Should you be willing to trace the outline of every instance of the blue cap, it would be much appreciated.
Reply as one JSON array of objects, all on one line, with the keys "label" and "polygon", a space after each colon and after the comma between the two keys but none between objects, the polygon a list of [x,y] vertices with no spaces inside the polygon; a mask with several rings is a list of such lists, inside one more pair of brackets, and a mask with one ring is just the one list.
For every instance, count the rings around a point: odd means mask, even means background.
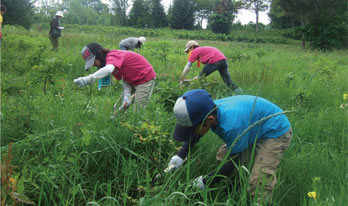
[{"label": "blue cap", "polygon": [[194,133],[195,127],[201,123],[204,119],[216,106],[211,96],[207,91],[200,89],[194,89],[196,90],[191,90],[185,93],[180,97],[177,100],[174,106],[174,114],[176,118],[176,127],[173,135],[176,140],[181,141],[185,141],[189,139]]}]

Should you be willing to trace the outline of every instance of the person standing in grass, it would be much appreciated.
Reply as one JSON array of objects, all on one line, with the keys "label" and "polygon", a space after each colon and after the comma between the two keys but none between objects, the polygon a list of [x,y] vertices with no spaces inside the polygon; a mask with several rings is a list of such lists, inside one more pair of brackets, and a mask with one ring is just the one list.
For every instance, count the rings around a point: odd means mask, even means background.
[{"label": "person standing in grass", "polygon": [[207,76],[214,72],[214,71],[218,70],[222,78],[226,85],[234,91],[237,95],[242,93],[242,89],[238,87],[235,83],[233,83],[230,77],[229,69],[226,57],[224,55],[221,51],[216,48],[212,47],[208,47],[206,46],[202,47],[195,41],[191,40],[187,42],[186,47],[184,51],[189,54],[188,62],[185,67],[181,75],[180,82],[182,84],[193,63],[197,60],[198,68],[201,63],[205,64],[204,68],[198,76],[193,79],[203,76]]},{"label": "person standing in grass", "polygon": [[175,140],[184,142],[182,148],[171,159],[166,170],[166,172],[176,169],[182,166],[185,161],[189,151],[210,129],[222,139],[225,143],[218,151],[216,158],[219,161],[226,159],[222,167],[218,170],[212,172],[206,176],[201,176],[195,179],[194,186],[202,189],[219,181],[225,176],[231,175],[235,169],[235,165],[244,164],[251,160],[251,154],[255,154],[253,158],[254,163],[250,177],[248,191],[250,195],[262,204],[271,202],[272,192],[277,182],[276,171],[283,155],[290,143],[292,136],[292,131],[290,123],[283,111],[278,106],[263,98],[255,96],[243,95],[239,95],[217,100],[213,100],[208,92],[200,89],[196,89],[187,92],[177,99],[174,108],[174,114],[176,118],[176,126],[173,135]]},{"label": "person standing in grass", "polygon": [[134,38],[136,37],[132,37],[125,39],[121,41],[119,45],[121,51],[122,50],[132,50],[136,48],[140,49],[143,44],[145,44],[146,40],[146,38],[144,37]]},{"label": "person standing in grass", "polygon": [[54,18],[50,23],[49,40],[50,38],[51,43],[53,48],[52,49],[53,51],[57,51],[58,49],[59,44],[58,39],[61,35],[61,30],[62,30],[65,28],[60,26],[60,21],[64,16],[62,11],[57,11]]},{"label": "person standing in grass", "polygon": [[1,5],[0,18],[0,44],[1,46],[2,38],[2,33],[3,19],[3,15],[5,14],[6,10],[6,6],[5,5]]},{"label": "person standing in grass", "polygon": [[89,43],[82,49],[81,54],[83,58],[86,62],[85,67],[86,72],[90,67],[94,66],[99,69],[94,73],[84,77],[80,77],[74,80],[75,84],[81,87],[91,84],[104,77],[112,74],[117,80],[122,80],[124,89],[123,102],[119,109],[120,110],[128,108],[132,101],[132,93],[135,93],[135,102],[136,108],[141,107],[145,107],[149,101],[155,84],[156,74],[151,64],[141,55],[132,51],[110,50],[103,47],[97,43]]}]

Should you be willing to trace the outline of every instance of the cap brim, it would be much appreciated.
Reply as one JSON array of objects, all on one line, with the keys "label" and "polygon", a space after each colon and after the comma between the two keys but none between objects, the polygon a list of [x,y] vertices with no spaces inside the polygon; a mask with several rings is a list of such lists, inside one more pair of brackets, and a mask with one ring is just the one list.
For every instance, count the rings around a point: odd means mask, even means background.
[{"label": "cap brim", "polygon": [[95,54],[94,56],[90,58],[90,59],[86,61],[85,68],[85,69],[87,72],[89,68],[93,66],[96,58]]},{"label": "cap brim", "polygon": [[187,127],[183,127],[178,125],[176,125],[173,135],[174,139],[176,139],[178,141],[186,141],[190,139],[194,134],[194,133],[196,126]]}]

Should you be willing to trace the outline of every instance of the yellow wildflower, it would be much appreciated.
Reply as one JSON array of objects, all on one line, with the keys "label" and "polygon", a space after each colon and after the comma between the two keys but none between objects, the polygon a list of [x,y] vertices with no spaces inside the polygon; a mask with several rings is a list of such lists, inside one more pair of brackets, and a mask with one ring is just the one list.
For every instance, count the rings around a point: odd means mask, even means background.
[{"label": "yellow wildflower", "polygon": [[347,100],[348,98],[348,94],[343,94],[343,100]]},{"label": "yellow wildflower", "polygon": [[315,199],[316,199],[316,193],[314,190],[313,192],[309,192],[307,193],[308,197]]},{"label": "yellow wildflower", "polygon": [[9,179],[12,184],[15,184],[17,180],[11,177]]}]

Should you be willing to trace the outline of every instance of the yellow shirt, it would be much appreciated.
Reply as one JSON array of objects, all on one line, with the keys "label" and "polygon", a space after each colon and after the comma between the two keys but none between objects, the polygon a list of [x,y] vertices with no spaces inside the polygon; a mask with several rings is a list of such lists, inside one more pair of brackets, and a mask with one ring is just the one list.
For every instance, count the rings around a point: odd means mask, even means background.
[{"label": "yellow shirt", "polygon": [[3,22],[3,18],[1,14],[0,16],[0,22],[2,25]]}]

